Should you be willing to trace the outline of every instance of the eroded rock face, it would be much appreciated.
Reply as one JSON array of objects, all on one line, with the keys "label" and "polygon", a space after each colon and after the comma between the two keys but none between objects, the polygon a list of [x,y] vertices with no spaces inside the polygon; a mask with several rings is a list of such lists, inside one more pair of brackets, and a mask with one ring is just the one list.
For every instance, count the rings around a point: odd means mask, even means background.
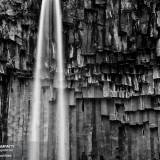
[{"label": "eroded rock face", "polygon": [[[65,28],[66,46],[68,46],[68,51],[66,54],[67,60],[66,65],[67,73],[66,71],[67,88],[73,92],[76,100],[71,105],[71,115],[72,119],[70,124],[72,128],[70,132],[74,138],[71,142],[71,146],[77,145],[76,149],[73,147],[71,151],[73,159],[86,159],[83,157],[101,159],[159,159],[159,88],[159,59],[159,3],[158,1],[114,0],[103,1],[96,0],[94,1],[82,1],[78,2],[74,1],[76,8],[69,9],[67,14],[69,18],[64,18],[65,23],[68,28]],[[70,2],[66,1],[66,6],[70,6]],[[73,15],[71,19],[71,12]]]},{"label": "eroded rock face", "polygon": [[[127,0],[66,0],[62,2],[64,29],[64,46],[66,77],[66,90],[68,97],[69,115],[70,159],[84,160],[91,159],[107,160],[118,159],[126,160],[139,159],[159,159],[159,121],[160,117],[159,112],[159,84],[160,75],[159,60],[159,32],[160,22],[159,18],[160,6],[159,1]],[[25,159],[27,154],[27,141],[32,100],[33,78],[33,70],[35,59],[38,22],[41,1],[26,0],[22,1],[15,0],[11,1],[3,0],[0,3],[0,63],[0,82],[1,94],[0,115],[1,119],[0,124],[0,141],[2,144],[7,143],[13,143],[18,145],[13,159]],[[42,159],[56,159],[55,147],[56,143],[55,138],[55,123],[56,83],[53,75],[56,70],[55,52],[50,57],[50,59],[45,63],[52,77],[43,80],[42,95],[43,102],[41,114],[42,134],[42,138],[48,143],[44,145],[47,149],[48,153],[42,151]],[[49,127],[46,126],[48,117],[45,116],[49,113]],[[51,47],[54,51],[54,42]],[[49,129],[44,131],[44,127]],[[47,138],[51,139],[47,142]]]},{"label": "eroded rock face", "polygon": [[0,144],[12,144],[16,145],[15,150],[13,155],[14,159],[21,159],[25,157],[26,153],[26,148],[28,132],[28,127],[30,116],[32,97],[32,84],[33,82],[32,77],[34,61],[34,56],[36,48],[37,35],[39,14],[40,9],[40,5],[39,1],[21,1],[15,0],[11,1],[7,0],[2,0],[0,3],[0,60],[1,93],[1,100],[0,111],[1,119],[0,124],[1,128],[0,135]]}]

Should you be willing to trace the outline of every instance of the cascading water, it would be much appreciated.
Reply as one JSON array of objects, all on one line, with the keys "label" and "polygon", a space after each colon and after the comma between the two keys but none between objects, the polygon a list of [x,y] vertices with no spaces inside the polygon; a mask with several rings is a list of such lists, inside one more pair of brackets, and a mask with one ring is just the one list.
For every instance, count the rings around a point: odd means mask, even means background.
[{"label": "cascading water", "polygon": [[29,160],[39,160],[40,138],[39,127],[40,129],[40,119],[41,101],[41,78],[42,60],[42,56],[44,49],[43,50],[44,28],[45,15],[47,3],[48,0],[43,0],[42,2],[42,6],[41,10],[40,19],[39,29],[37,47],[37,53],[35,69],[34,78],[33,95],[33,100],[31,118],[31,132],[29,144]]},{"label": "cascading water", "polygon": [[[35,71],[34,75],[35,79],[34,78],[33,97],[32,111],[31,118],[31,132],[29,140],[30,145],[29,146],[29,160],[40,160],[40,131],[41,99],[41,82],[42,76],[41,78],[43,68],[44,68],[43,60],[45,56],[47,49],[46,50],[47,45],[46,38],[50,40],[52,39],[48,38],[49,36],[53,37],[53,35],[48,35],[53,32],[47,32],[51,29],[53,29],[51,25],[50,27],[49,21],[46,21],[50,14],[53,19],[54,23],[54,39],[56,44],[57,64],[57,79],[58,83],[57,90],[58,88],[57,104],[56,123],[57,129],[56,127],[57,137],[57,144],[52,145],[56,145],[57,151],[57,156],[56,156],[58,160],[68,160],[67,143],[68,145],[66,118],[66,105],[64,89],[64,74],[63,57],[63,53],[62,22],[62,18],[60,0],[42,0],[42,4],[41,11],[39,29],[37,47],[37,53]],[[50,11],[50,4],[53,4],[53,11]],[[54,11],[54,15],[52,15],[52,14]],[[51,12],[48,14],[46,13]]]},{"label": "cascading water", "polygon": [[64,89],[65,88],[64,83],[64,74],[63,49],[63,44],[62,25],[62,17],[60,1],[58,0],[54,0],[53,6],[54,4],[55,22],[56,22],[54,28],[55,26],[55,37],[57,53],[57,68],[58,86],[58,92],[57,111],[57,135],[58,139],[57,143],[58,147],[57,146],[58,152],[57,159],[60,160],[66,160],[68,159],[67,148],[67,125],[66,121],[67,117],[66,111],[66,101]]}]

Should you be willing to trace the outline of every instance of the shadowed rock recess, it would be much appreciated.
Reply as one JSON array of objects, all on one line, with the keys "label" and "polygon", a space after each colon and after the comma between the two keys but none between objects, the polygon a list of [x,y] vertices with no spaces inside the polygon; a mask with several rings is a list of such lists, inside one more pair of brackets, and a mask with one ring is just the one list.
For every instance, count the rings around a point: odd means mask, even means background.
[{"label": "shadowed rock recess", "polygon": [[[69,109],[68,127],[69,131],[69,150],[70,160],[160,160],[160,4],[159,0],[62,0],[64,39],[65,69],[66,89],[68,102],[66,105]],[[33,71],[36,53],[36,47],[38,24],[41,2],[40,0],[0,0],[0,144],[13,144],[15,145],[12,159],[17,160],[27,159],[27,152],[30,114],[32,101],[33,77]],[[41,140],[42,138],[41,157],[42,160],[54,160],[56,155],[55,150],[56,146],[55,135],[55,123],[56,85],[55,79],[56,65],[56,54],[54,51],[54,43],[51,43],[44,64],[49,74],[43,76],[42,85],[41,129]],[[49,124],[46,123],[49,118]]]}]

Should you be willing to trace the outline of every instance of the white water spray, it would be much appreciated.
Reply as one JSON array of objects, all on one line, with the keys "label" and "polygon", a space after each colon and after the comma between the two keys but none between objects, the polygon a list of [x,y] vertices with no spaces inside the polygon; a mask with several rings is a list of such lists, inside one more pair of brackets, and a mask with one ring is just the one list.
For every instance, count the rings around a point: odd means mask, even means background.
[{"label": "white water spray", "polygon": [[[35,73],[34,78],[35,76],[34,85],[32,110],[31,121],[31,130],[29,150],[29,160],[39,160],[40,158],[40,122],[41,100],[41,74],[43,63],[42,65],[42,60],[44,56],[45,52],[45,43],[46,45],[45,38],[50,35],[45,33],[46,31],[45,25],[46,27],[46,25],[52,28],[49,24],[45,24],[46,20],[46,12],[49,12],[49,2],[53,2],[54,17],[54,37],[56,45],[57,61],[57,73],[58,83],[57,90],[58,88],[57,107],[56,120],[57,126],[56,130],[57,134],[57,159],[60,160],[68,160],[68,156],[67,152],[68,148],[68,143],[66,119],[66,105],[64,89],[65,88],[64,83],[64,74],[63,55],[63,51],[62,20],[62,16],[61,9],[60,0],[42,0],[41,14],[40,17],[39,32],[38,36],[37,53],[35,71]],[[56,122],[51,122],[54,123]]]},{"label": "white water spray", "polygon": [[45,14],[48,0],[43,0],[42,3],[42,5],[40,17],[39,31],[38,35],[37,52],[36,63],[34,77],[33,95],[32,111],[31,116],[31,131],[29,139],[29,160],[39,160],[40,156],[39,152],[40,146],[40,120],[41,102],[41,79],[42,61],[42,55],[44,51],[44,47],[43,49],[44,43],[43,45],[44,39],[44,30]]},{"label": "white water spray", "polygon": [[57,64],[58,88],[58,92],[57,111],[57,128],[58,148],[57,146],[58,152],[57,159],[60,160],[68,160],[67,147],[67,138],[68,140],[67,133],[67,125],[66,120],[67,122],[66,106],[66,102],[64,90],[65,86],[64,85],[64,74],[63,49],[63,37],[62,30],[63,32],[62,25],[62,16],[61,9],[60,0],[54,0],[53,6],[54,4],[55,22],[56,22],[54,28],[55,26],[55,35],[57,54]]}]

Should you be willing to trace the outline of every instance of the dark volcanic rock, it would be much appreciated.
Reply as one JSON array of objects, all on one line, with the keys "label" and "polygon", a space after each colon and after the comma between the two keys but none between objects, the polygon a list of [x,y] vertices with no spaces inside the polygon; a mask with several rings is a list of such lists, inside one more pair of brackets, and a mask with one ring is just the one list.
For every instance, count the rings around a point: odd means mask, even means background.
[{"label": "dark volcanic rock", "polygon": [[[69,123],[70,159],[79,160],[95,159],[104,160],[112,160],[119,159],[123,160],[142,159],[152,160],[159,159],[159,140],[160,134],[159,130],[160,114],[160,74],[159,59],[160,53],[159,49],[160,45],[160,5],[158,0],[78,0],[63,0],[62,4],[64,31],[65,63],[66,91],[68,96],[69,114]],[[0,143],[10,143],[17,144],[14,159],[18,160],[26,157],[27,149],[27,141],[32,100],[33,76],[33,71],[35,59],[38,24],[41,0],[1,0],[0,5],[0,83],[1,92],[0,97],[1,101],[0,106]],[[51,79],[43,79],[42,96],[43,101],[41,114],[42,134],[42,139],[47,136],[50,140],[44,146],[48,149],[48,153],[44,151],[41,156],[45,158],[47,153],[49,159],[55,159],[56,154],[55,150],[56,146],[55,135],[55,123],[56,85],[53,76],[56,69],[55,52],[47,62],[47,66],[51,74]],[[46,126],[46,115],[49,111],[49,121],[48,130],[43,131]],[[49,109],[45,107],[49,105]]]}]

